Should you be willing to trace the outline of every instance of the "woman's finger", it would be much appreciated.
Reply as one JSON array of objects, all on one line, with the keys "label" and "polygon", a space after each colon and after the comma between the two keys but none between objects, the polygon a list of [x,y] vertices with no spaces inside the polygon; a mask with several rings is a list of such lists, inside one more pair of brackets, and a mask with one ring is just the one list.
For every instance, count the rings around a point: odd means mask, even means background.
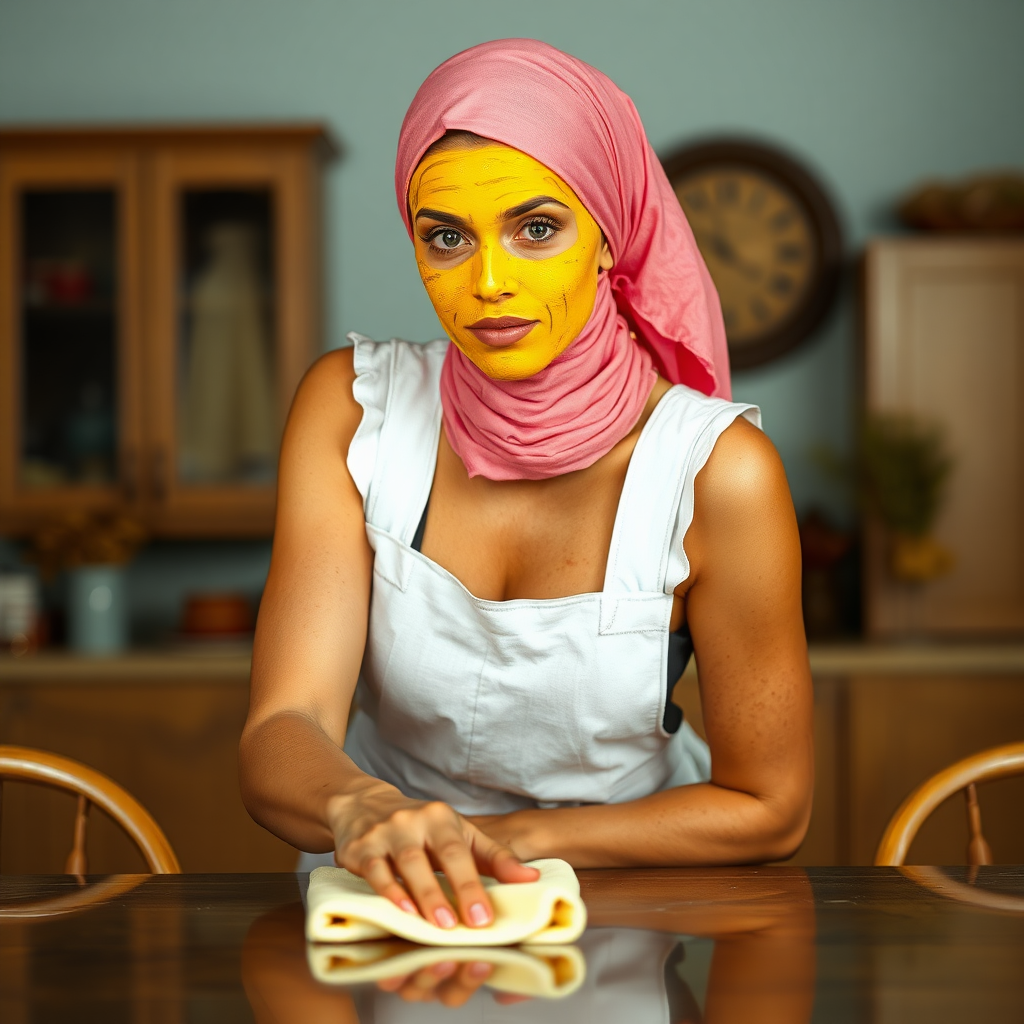
[{"label": "woman's finger", "polygon": [[379,853],[368,851],[361,851],[357,849],[344,857],[342,866],[353,873],[361,876],[373,888],[376,893],[390,900],[407,913],[418,915],[417,906],[406,890],[397,880],[386,858]]},{"label": "woman's finger", "polygon": [[408,843],[392,852],[392,860],[406,887],[418,906],[424,918],[444,929],[450,929],[458,923],[457,917],[442,889],[425,850],[422,846]]},{"label": "woman's finger", "polygon": [[439,989],[443,982],[457,971],[459,965],[454,961],[442,961],[431,966],[420,970],[410,977],[398,990],[398,994],[403,1000],[413,1002],[431,1002],[437,998]]},{"label": "woman's finger", "polygon": [[448,1008],[457,1008],[463,1006],[474,994],[493,972],[492,964],[480,961],[474,961],[460,964],[458,972],[438,987],[437,993],[439,1001]]},{"label": "woman's finger", "polygon": [[378,980],[375,984],[379,990],[387,992],[395,992],[404,986],[410,977],[410,974],[400,974],[395,976]]},{"label": "woman's finger", "polygon": [[541,875],[537,869],[524,864],[510,848],[501,844],[473,825],[471,835],[472,852],[476,866],[480,873],[492,877],[497,881],[507,883],[536,881]]},{"label": "woman's finger", "polygon": [[493,921],[493,910],[478,872],[474,855],[467,842],[461,822],[441,823],[430,835],[430,851],[437,866],[444,873],[455,896],[462,920],[469,926],[474,928],[485,927]]}]

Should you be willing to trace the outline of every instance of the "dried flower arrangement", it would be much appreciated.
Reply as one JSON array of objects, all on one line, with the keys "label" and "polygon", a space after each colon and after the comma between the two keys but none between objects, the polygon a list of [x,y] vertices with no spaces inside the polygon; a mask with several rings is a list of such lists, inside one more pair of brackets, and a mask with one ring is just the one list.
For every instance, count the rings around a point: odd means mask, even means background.
[{"label": "dried flower arrangement", "polygon": [[119,513],[98,513],[75,511],[43,521],[31,535],[27,559],[37,565],[43,579],[50,579],[60,570],[89,565],[116,565],[128,563],[148,537],[140,521]]}]

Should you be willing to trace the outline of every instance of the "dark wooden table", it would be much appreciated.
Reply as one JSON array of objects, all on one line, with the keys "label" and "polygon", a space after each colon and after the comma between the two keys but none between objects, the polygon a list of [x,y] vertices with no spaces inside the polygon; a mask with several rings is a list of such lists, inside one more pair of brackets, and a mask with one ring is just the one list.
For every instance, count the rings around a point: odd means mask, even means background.
[{"label": "dark wooden table", "polygon": [[[348,990],[315,982],[308,971],[303,929],[301,875],[106,876],[81,887],[70,877],[0,877],[0,1019],[6,1024],[40,1024],[59,1021],[156,1024],[252,1021],[302,1024],[463,1021],[647,1024],[651,1022],[873,1022],[960,1021],[993,1024],[1024,1021],[1024,868],[991,867],[970,878],[966,869],[783,868],[580,872],[591,924],[579,945],[586,960],[586,981],[576,993],[561,1000],[512,1002],[484,986],[472,993],[466,967],[447,966],[397,982]],[[460,1009],[442,1005],[469,999]]]}]

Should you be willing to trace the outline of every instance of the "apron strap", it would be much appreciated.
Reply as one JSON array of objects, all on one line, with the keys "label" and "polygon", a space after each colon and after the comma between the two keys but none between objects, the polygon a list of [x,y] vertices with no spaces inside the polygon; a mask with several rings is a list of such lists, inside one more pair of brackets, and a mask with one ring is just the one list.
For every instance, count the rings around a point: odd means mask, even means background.
[{"label": "apron strap", "polygon": [[383,419],[380,426],[373,476],[365,506],[367,522],[409,544],[413,540],[432,487],[441,427],[440,372],[448,342],[433,342],[423,345],[399,341],[377,345],[378,368],[382,378],[377,393],[383,406]]}]

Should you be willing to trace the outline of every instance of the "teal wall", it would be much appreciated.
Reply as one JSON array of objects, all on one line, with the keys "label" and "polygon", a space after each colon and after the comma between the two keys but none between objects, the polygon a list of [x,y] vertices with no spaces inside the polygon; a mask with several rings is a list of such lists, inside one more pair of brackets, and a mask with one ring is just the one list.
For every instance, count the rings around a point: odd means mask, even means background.
[{"label": "teal wall", "polygon": [[[450,0],[0,0],[0,123],[167,120],[318,119],[327,123],[346,150],[328,178],[327,280],[329,345],[339,344],[347,330],[425,340],[441,333],[419,282],[392,194],[391,173],[397,131],[406,106],[421,79],[442,59],[475,42],[508,35],[536,35],[606,71],[636,102],[654,147],[663,152],[687,138],[718,132],[750,133],[782,144],[815,168],[835,198],[846,230],[850,272],[835,314],[801,350],[764,369],[735,375],[735,395],[763,406],[767,431],[782,452],[798,507],[821,503],[844,515],[842,500],[817,473],[807,454],[815,444],[847,445],[855,396],[855,260],[867,235],[891,229],[892,200],[925,177],[1024,164],[1024,2],[1006,0]],[[256,587],[266,562],[266,549],[248,546],[157,549],[135,567],[137,607],[148,616],[173,615],[182,589],[218,573],[221,582]]]}]

